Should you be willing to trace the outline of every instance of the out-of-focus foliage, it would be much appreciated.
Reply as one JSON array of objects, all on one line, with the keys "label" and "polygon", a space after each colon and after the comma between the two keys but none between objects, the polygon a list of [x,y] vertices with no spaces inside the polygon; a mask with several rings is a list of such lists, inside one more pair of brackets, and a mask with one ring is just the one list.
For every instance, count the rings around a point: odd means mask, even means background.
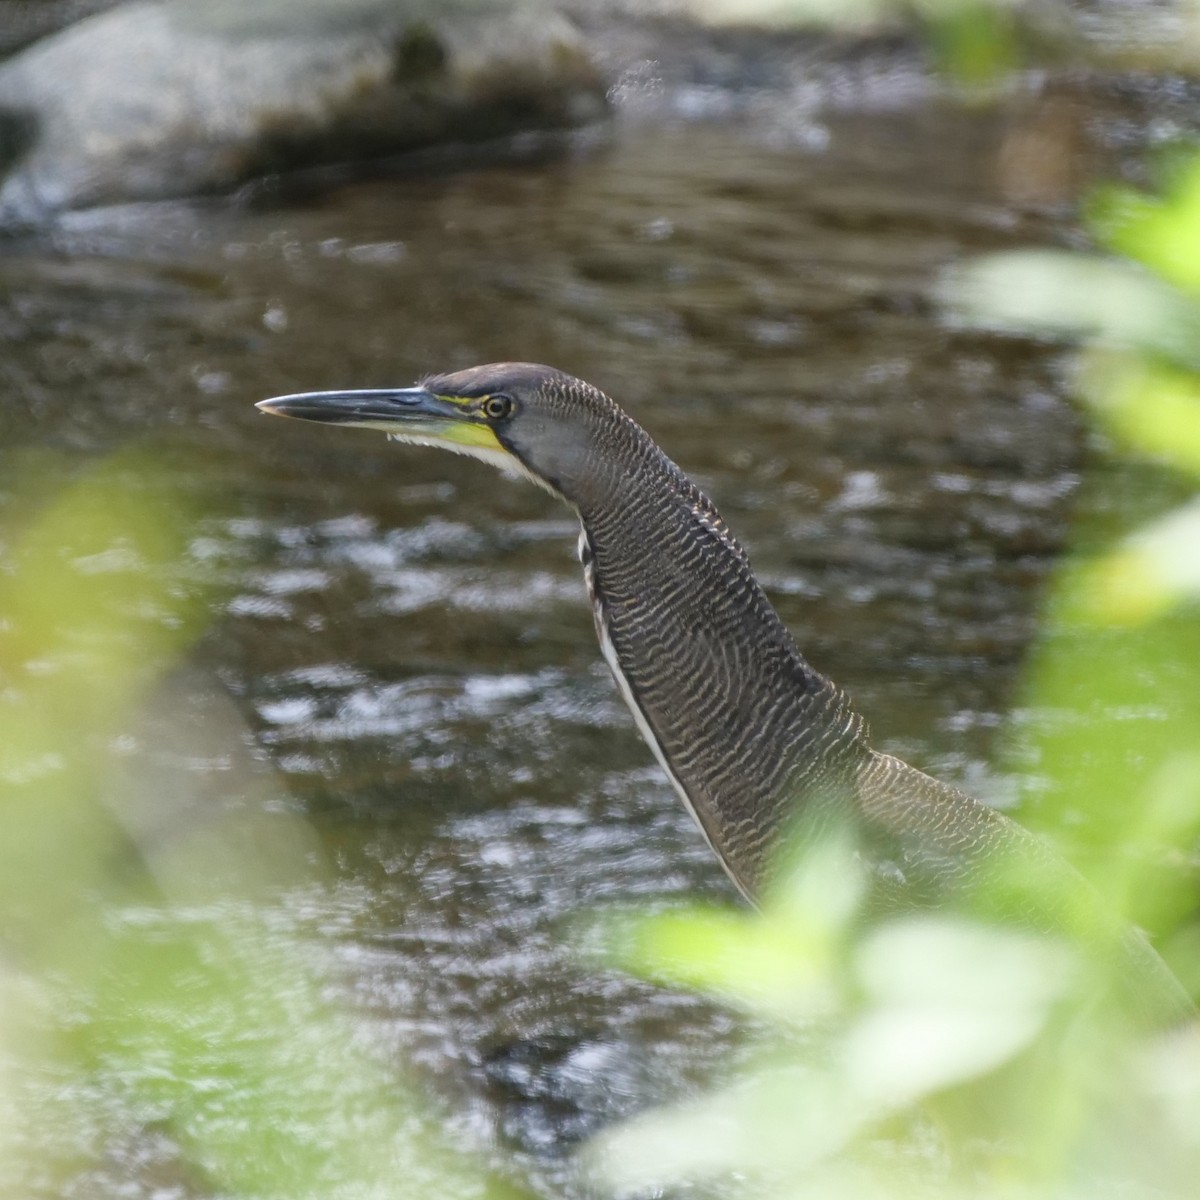
[{"label": "out-of-focus foliage", "polygon": [[1177,161],[1167,192],[1161,197],[1151,196],[1127,187],[1111,186],[1097,190],[1091,206],[1091,227],[1098,240],[1111,251],[1139,263],[1171,285],[1191,294],[1200,293],[1200,159],[1188,156]]},{"label": "out-of-focus foliage", "polygon": [[749,24],[791,28],[815,26],[854,33],[899,30],[915,31],[927,44],[939,69],[958,82],[969,86],[993,84],[1007,72],[1028,63],[1108,63],[1119,68],[1194,71],[1200,53],[1200,8],[1194,0],[1161,5],[1075,5],[1063,0],[847,0],[681,0],[695,15],[714,24]]},{"label": "out-of-focus foliage", "polygon": [[[320,886],[320,854],[304,822],[287,814],[266,772],[257,769],[233,707],[213,688],[200,726],[190,706],[207,685],[202,673],[182,669],[180,660],[203,628],[211,599],[196,582],[189,547],[198,513],[181,500],[149,456],[125,455],[85,474],[63,492],[10,506],[27,509],[18,526],[0,532],[0,1163],[0,1197],[107,1193],[94,1173],[119,1190],[134,1186],[144,1145],[123,1162],[117,1130],[150,1129],[162,1160],[148,1167],[165,1194],[298,1197],[497,1194],[483,1174],[448,1151],[395,1071],[365,1053],[350,1018],[322,996],[319,963],[274,914],[289,888]],[[203,771],[190,778],[188,762],[211,763],[215,752],[228,762],[215,797]]]},{"label": "out-of-focus foliage", "polygon": [[[700,908],[612,920],[603,929],[608,952],[626,968],[655,979],[700,988],[756,1017],[769,1032],[743,1072],[721,1090],[635,1119],[593,1142],[587,1167],[617,1195],[641,1194],[684,1181],[713,1185],[722,1195],[969,1200],[1071,1200],[1110,1194],[1134,1198],[1191,1197],[1200,1166],[1200,1031],[1194,1026],[1151,1031],[1110,999],[1123,990],[1117,975],[1129,961],[1112,955],[1100,913],[1058,937],[939,911],[882,918],[868,909],[868,876],[851,837],[825,828],[800,835],[795,860],[756,913]],[[1200,756],[1174,758],[1176,776],[1155,780],[1124,830],[1132,843],[1182,850],[1198,838]],[[1195,891],[1167,886],[1137,865],[1114,869],[1100,888],[1118,911],[1154,908],[1159,925],[1186,930]],[[1046,909],[1056,902],[1049,882]]]},{"label": "out-of-focus foliage", "polygon": [[1160,472],[1183,503],[1132,528],[1083,531],[1091,545],[1068,564],[1050,601],[1043,637],[1031,671],[1023,755],[1039,776],[1055,781],[1053,791],[1027,802],[1031,817],[1062,834],[1077,828],[1079,859],[1123,900],[1130,916],[1181,940],[1177,950],[1167,941],[1167,958],[1196,986],[1196,933],[1192,925],[1176,931],[1177,918],[1196,903],[1191,891],[1200,821],[1200,775],[1196,767],[1196,731],[1200,726],[1200,507],[1195,493],[1200,471],[1200,301],[1199,297],[1200,157],[1176,158],[1161,199],[1114,186],[1101,191],[1091,206],[1090,227],[1098,242],[1124,258],[1063,254],[1002,255],[969,265],[955,274],[947,295],[964,319],[1027,334],[1068,332],[1085,339],[1077,370],[1077,395],[1116,450]]},{"label": "out-of-focus foliage", "polygon": [[750,22],[784,27],[814,25],[853,32],[914,24],[923,32],[941,67],[961,81],[970,84],[990,82],[1017,62],[1019,53],[1014,15],[1021,5],[1010,0],[779,0],[688,0],[689,6],[701,18],[716,23]]},{"label": "out-of-focus foliage", "polygon": [[[618,1194],[690,1180],[716,1183],[724,1195],[1051,1200],[1195,1196],[1200,1172],[1200,1026],[1146,1033],[1096,1002],[1112,983],[1083,943],[1061,941],[940,915],[859,922],[859,865],[845,838],[811,840],[798,868],[757,915],[688,910],[622,922],[609,932],[619,960],[635,971],[698,986],[748,1009],[774,1031],[753,1067],[721,1091],[635,1120],[593,1144],[590,1165]],[[1089,215],[1092,235],[1113,257],[1042,252],[1001,255],[958,269],[946,292],[960,319],[1039,338],[1081,338],[1077,394],[1118,455],[1157,471],[1183,502],[1128,527],[1088,529],[1055,583],[1024,696],[1019,765],[1032,782],[1023,815],[1055,833],[1116,915],[1152,929],[1166,958],[1195,995],[1200,989],[1200,499],[1200,156],[1177,159],[1162,198],[1113,187],[1097,194]],[[1128,464],[1104,476],[1120,486]]]},{"label": "out-of-focus foliage", "polygon": [[651,977],[698,985],[754,1014],[777,1030],[735,1082],[711,1094],[636,1119],[600,1137],[589,1149],[589,1166],[617,1195],[638,1194],[684,1180],[716,1185],[721,1193],[767,1197],[1024,1198],[1191,1196],[1200,1163],[1200,1039],[1192,1028],[1146,1038],[1097,1008],[1092,998],[1103,981],[1074,944],[934,913],[862,924],[863,871],[847,838],[811,840],[806,853],[757,915],[700,910],[619,921],[608,930],[620,962]]}]

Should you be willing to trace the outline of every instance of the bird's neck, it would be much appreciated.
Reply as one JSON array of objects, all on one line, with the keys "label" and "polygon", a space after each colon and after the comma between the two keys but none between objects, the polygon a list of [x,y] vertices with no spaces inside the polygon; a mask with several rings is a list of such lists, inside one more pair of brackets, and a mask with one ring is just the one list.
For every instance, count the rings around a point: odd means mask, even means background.
[{"label": "bird's neck", "polygon": [[600,641],[622,691],[653,748],[732,876],[746,891],[753,891],[761,879],[768,847],[778,826],[802,803],[832,793],[867,751],[862,723],[841,691],[806,662],[755,578],[746,555],[706,496],[644,435],[622,458],[622,477],[604,481],[577,505],[584,530],[584,560]]}]

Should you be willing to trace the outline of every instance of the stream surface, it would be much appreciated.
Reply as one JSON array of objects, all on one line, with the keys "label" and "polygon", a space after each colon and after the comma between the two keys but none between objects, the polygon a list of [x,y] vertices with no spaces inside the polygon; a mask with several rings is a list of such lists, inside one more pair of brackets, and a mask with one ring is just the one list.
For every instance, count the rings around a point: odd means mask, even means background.
[{"label": "stream surface", "polygon": [[[1002,170],[1022,115],[910,96],[863,111],[833,106],[793,118],[783,101],[709,119],[694,94],[668,119],[629,121],[547,157],[269,192],[254,201],[140,206],[74,216],[53,238],[8,247],[1,265],[2,506],[13,507],[18,470],[36,450],[43,475],[70,477],[99,455],[140,441],[207,507],[191,543],[196,573],[216,585],[211,625],[193,656],[188,721],[202,741],[232,700],[255,757],[269,761],[284,807],[308,820],[330,868],[276,897],[274,927],[317,944],[366,1044],[437,1094],[456,1141],[545,1195],[584,1195],[567,1158],[578,1141],[619,1116],[694,1090],[738,1054],[747,1030],[728,1010],[582,962],[571,950],[573,923],[602,905],[736,899],[626,713],[596,649],[569,513],[546,494],[466,459],[388,444],[382,436],[262,419],[252,402],[291,391],[409,384],[425,373],[506,358],[549,362],[598,384],[626,407],[717,502],[807,657],[852,693],[879,746],[999,804],[1016,790],[996,761],[1048,575],[1062,552],[1085,456],[1085,434],[1067,399],[1062,349],[956,327],[935,301],[940,272],[965,256],[1010,247],[1078,241],[1065,206],[1014,200]],[[66,1191],[87,1197],[205,1195],[206,1187],[174,1174],[175,1142],[113,1100],[124,1084],[99,1076],[93,1128],[59,1131],[47,1154],[90,1158]],[[1143,142],[1139,117],[1070,101],[1084,171],[1132,157]],[[230,764],[215,750],[178,753],[173,765],[220,793]]]}]

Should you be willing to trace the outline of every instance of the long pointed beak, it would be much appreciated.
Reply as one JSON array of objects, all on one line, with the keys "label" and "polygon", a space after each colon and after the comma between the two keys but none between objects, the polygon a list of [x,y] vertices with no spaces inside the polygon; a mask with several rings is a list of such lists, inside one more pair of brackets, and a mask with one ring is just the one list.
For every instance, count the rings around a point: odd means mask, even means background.
[{"label": "long pointed beak", "polygon": [[467,411],[464,405],[420,387],[416,388],[319,392],[288,395],[260,401],[255,407],[268,414],[330,424],[365,428],[383,432],[394,440],[418,444],[438,446],[454,452],[475,455],[505,469],[513,469],[513,456],[501,445],[489,423]]},{"label": "long pointed beak", "polygon": [[464,415],[459,408],[425,389],[417,388],[318,392],[287,395],[257,402],[256,407],[267,414],[319,422],[352,425],[387,430],[415,424],[427,425],[431,422],[461,421]]}]

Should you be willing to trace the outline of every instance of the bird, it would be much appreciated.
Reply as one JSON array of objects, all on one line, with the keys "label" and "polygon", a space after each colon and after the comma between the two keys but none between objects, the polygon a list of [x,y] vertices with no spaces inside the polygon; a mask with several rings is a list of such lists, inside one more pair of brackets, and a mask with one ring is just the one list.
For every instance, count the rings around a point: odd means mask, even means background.
[{"label": "bird", "polygon": [[1083,877],[1041,838],[987,804],[870,745],[868,725],[843,690],[809,663],[754,575],[748,556],[711,501],[617,403],[597,387],[552,367],[506,361],[425,377],[415,387],[298,393],[260,401],[256,407],[271,415],[381,431],[394,441],[440,448],[479,459],[546,489],[574,510],[580,522],[578,549],[601,651],[641,734],[736,888],[753,904],[760,904],[781,872],[779,847],[793,826],[813,832],[849,825],[869,877],[872,909],[880,914],[946,908],[1035,929],[1103,939],[1115,962],[1116,992],[1127,993],[1128,1007],[1158,1025],[1193,1013],[1190,999],[1142,932],[1109,915]]}]

